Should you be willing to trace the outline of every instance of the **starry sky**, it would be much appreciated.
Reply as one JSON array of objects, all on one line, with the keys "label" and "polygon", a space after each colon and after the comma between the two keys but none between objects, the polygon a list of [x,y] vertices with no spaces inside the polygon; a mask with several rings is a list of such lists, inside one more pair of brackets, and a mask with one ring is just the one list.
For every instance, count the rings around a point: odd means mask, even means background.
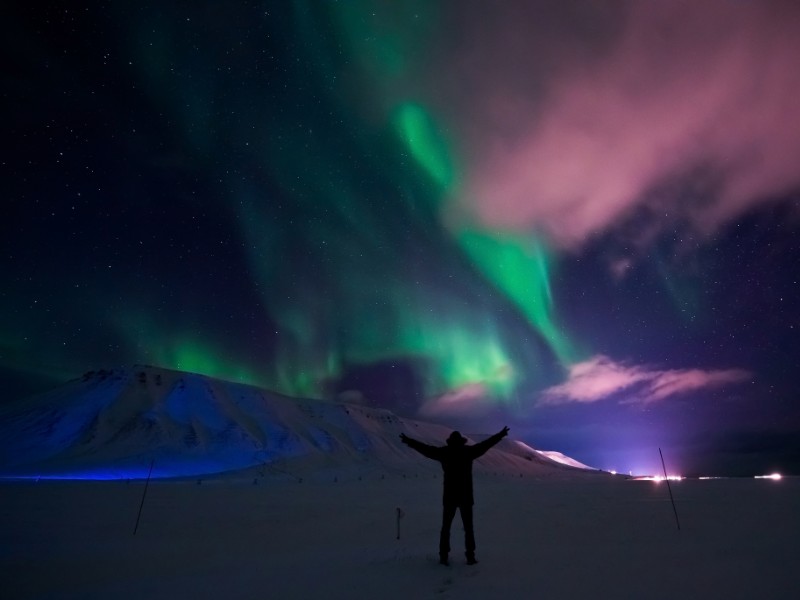
[{"label": "starry sky", "polygon": [[514,436],[540,449],[556,449],[598,468],[654,473],[662,447],[671,471],[693,474],[800,473],[800,399],[795,379],[800,361],[800,120],[796,116],[800,94],[800,5],[790,1],[602,2],[376,0],[256,2],[143,2],[8,2],[0,9],[3,51],[2,219],[0,226],[0,373],[3,403],[16,401],[97,368],[146,363],[264,386],[287,394],[361,402],[478,433],[509,425]]}]

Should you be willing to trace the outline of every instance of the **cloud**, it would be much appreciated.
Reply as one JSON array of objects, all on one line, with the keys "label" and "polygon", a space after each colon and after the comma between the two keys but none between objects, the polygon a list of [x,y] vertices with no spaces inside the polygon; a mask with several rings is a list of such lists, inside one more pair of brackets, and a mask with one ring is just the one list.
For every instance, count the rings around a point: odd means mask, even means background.
[{"label": "cloud", "polygon": [[800,122],[795,113],[800,92],[800,35],[800,4],[781,0],[758,2],[711,0],[701,2],[634,2],[617,3],[567,3],[563,8],[536,2],[508,4],[490,16],[480,2],[462,3],[461,34],[448,56],[452,68],[450,97],[445,99],[464,138],[465,171],[463,187],[451,207],[450,219],[473,218],[491,228],[539,230],[563,248],[576,248],[634,216],[647,216],[656,234],[663,227],[686,224],[704,236],[753,207],[800,185]]},{"label": "cloud", "polygon": [[681,394],[705,388],[721,386],[726,384],[743,382],[752,378],[752,374],[746,370],[734,369],[705,371],[698,369],[655,371],[650,373],[652,377],[647,384],[646,397],[642,399],[631,399],[626,403],[634,403],[641,402],[646,403],[661,400],[673,395]]},{"label": "cloud", "polygon": [[586,361],[572,365],[569,370],[569,377],[566,382],[549,388],[543,391],[540,397],[539,405],[554,405],[570,403],[592,403],[608,399],[616,394],[625,392],[627,397],[620,402],[627,404],[647,404],[663,400],[669,397],[698,390],[746,381],[752,377],[752,373],[741,369],[713,370],[689,369],[656,370],[641,366],[622,364],[602,355],[598,355]]},{"label": "cloud", "polygon": [[426,417],[462,416],[466,414],[477,414],[486,411],[489,406],[487,402],[488,391],[484,383],[476,382],[463,385],[427,401],[420,407],[419,414]]}]

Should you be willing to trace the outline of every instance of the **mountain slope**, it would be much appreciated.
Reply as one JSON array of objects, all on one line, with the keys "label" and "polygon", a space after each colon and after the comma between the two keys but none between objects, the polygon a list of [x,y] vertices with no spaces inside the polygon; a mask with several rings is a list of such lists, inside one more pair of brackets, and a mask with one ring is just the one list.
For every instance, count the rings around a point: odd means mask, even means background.
[{"label": "mountain slope", "polygon": [[[287,397],[256,387],[214,379],[206,376],[139,365],[131,369],[90,372],[80,379],[15,407],[5,407],[0,414],[0,476],[108,479],[146,477],[153,464],[153,477],[188,477],[252,469],[258,475],[292,475],[346,467],[360,471],[405,472],[438,470],[438,465],[419,456],[398,442],[401,431],[431,444],[441,444],[451,431],[443,426],[401,418],[386,410],[357,405]],[[566,475],[581,472],[519,442],[505,440],[476,463],[476,470],[544,476]]]}]

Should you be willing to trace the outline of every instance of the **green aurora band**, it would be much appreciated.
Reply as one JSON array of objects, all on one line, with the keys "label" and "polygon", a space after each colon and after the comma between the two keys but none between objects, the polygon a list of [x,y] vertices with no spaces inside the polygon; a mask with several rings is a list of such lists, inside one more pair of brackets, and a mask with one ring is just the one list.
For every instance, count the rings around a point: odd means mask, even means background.
[{"label": "green aurora band", "polygon": [[[304,181],[310,188],[297,195],[308,200],[309,227],[303,229],[308,250],[325,243],[325,257],[314,263],[329,261],[335,294],[327,297],[323,307],[296,300],[313,295],[313,289],[287,295],[288,302],[265,297],[283,333],[276,377],[279,388],[300,394],[320,395],[323,382],[338,378],[347,364],[367,363],[405,356],[424,357],[435,365],[434,373],[427,373],[427,395],[480,382],[493,398],[511,398],[523,371],[535,372],[537,364],[517,364],[488,312],[477,320],[473,310],[453,311],[458,299],[430,298],[430,288],[421,293],[414,271],[406,279],[396,277],[406,269],[394,254],[383,252],[389,239],[361,239],[348,249],[347,242],[354,234],[372,238],[378,230],[391,237],[380,217],[364,210],[364,190],[355,190],[349,181]],[[552,261],[543,242],[534,238],[475,229],[454,233],[455,243],[472,268],[517,307],[563,365],[576,360],[574,346],[555,321],[550,276]],[[440,227],[438,210],[443,198],[458,192],[458,174],[449,144],[436,125],[435,117],[420,103],[405,100],[387,110],[388,126],[431,184],[417,184],[423,191],[398,194],[396,200],[405,204],[405,214],[432,220]],[[331,6],[342,26],[341,31],[365,75],[371,77],[376,90],[386,89],[409,70],[407,47],[424,45],[419,35],[406,44],[395,19],[375,17],[376,30],[369,27],[357,2]],[[251,214],[258,209],[258,201],[248,203],[241,218],[250,247],[259,248],[250,263],[263,290],[269,289],[281,267],[269,264],[270,246],[259,241],[281,234],[264,231],[265,220]],[[304,150],[283,153],[283,157],[296,155],[274,171],[297,191],[308,169],[300,154],[312,155],[328,166],[337,162],[333,154],[306,142]],[[377,252],[369,258],[358,252],[365,244]],[[384,144],[397,162],[403,155],[388,143]],[[421,180],[407,169],[396,179]],[[423,197],[427,211],[420,215],[418,200]],[[313,216],[324,210],[326,217],[318,222]],[[392,275],[383,274],[384,267],[393,264]],[[328,172],[345,173],[346,164]],[[383,254],[379,264],[357,264],[374,260]],[[330,339],[330,329],[337,329],[336,341]],[[325,311],[336,315],[334,324]],[[402,249],[403,243],[388,244]]]},{"label": "green aurora band", "polygon": [[[462,230],[449,230],[441,217],[448,201],[459,194],[458,136],[443,133],[439,120],[423,99],[399,90],[420,71],[437,28],[435,5],[429,2],[389,3],[378,10],[363,1],[322,4],[298,1],[293,4],[292,28],[273,42],[291,48],[293,34],[306,41],[304,60],[285,70],[285,87],[316,97],[325,109],[314,115],[300,112],[291,94],[280,95],[281,86],[239,67],[243,57],[261,57],[258,41],[248,38],[240,56],[218,59],[220,48],[242,44],[236,28],[219,30],[206,48],[192,47],[178,34],[176,21],[152,11],[131,21],[127,40],[140,84],[163,115],[183,157],[212,185],[238,231],[244,260],[263,312],[263,324],[249,335],[266,340],[256,353],[230,346],[229,336],[184,322],[155,321],[144,295],[112,322],[128,354],[137,361],[265,386],[293,395],[329,397],[344,391],[338,383],[353,367],[391,362],[415,365],[426,399],[465,386],[481,386],[489,400],[517,403],[521,387],[553,382],[566,364],[576,359],[574,345],[557,322],[551,279],[553,260],[542,239],[485,230],[475,223]],[[233,73],[247,81],[236,95],[226,95]]]}]

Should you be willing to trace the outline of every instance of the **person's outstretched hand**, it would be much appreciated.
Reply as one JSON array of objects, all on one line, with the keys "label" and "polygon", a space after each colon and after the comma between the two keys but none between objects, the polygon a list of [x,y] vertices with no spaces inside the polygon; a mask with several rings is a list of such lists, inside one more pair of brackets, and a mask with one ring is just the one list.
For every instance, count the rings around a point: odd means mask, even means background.
[{"label": "person's outstretched hand", "polygon": [[504,437],[508,435],[509,431],[509,429],[506,425],[500,432]]},{"label": "person's outstretched hand", "polygon": [[403,433],[401,433],[400,436],[402,443],[407,444],[409,443],[410,438]]}]

